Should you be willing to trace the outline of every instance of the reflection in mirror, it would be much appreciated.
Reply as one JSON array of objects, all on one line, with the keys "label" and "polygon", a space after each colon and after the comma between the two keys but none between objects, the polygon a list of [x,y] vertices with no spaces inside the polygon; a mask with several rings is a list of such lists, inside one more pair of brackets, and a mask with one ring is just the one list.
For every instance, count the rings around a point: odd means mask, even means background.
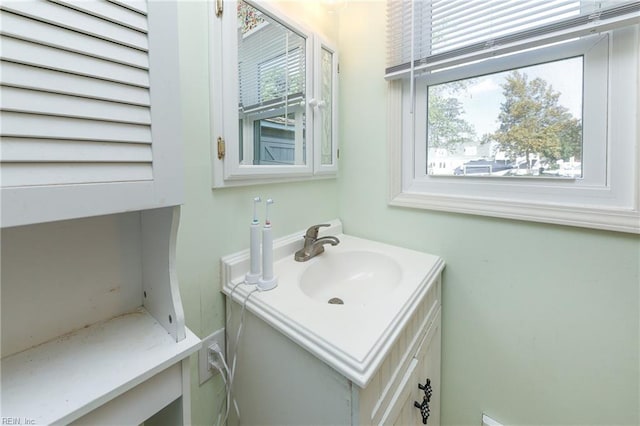
[{"label": "reflection in mirror", "polygon": [[305,154],[306,142],[306,50],[304,37],[255,7],[240,0],[237,9],[238,25],[239,122],[239,155],[241,165],[305,165],[307,160]]},{"label": "reflection in mirror", "polygon": [[332,136],[333,134],[333,106],[332,102],[333,98],[333,53],[323,47],[321,50],[321,99],[322,105],[321,130],[321,165],[329,165],[333,164]]}]

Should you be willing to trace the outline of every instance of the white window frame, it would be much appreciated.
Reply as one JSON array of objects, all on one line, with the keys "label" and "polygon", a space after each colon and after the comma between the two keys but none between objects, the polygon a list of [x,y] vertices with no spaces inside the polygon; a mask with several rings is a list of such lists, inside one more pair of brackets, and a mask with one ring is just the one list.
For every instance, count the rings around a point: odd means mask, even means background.
[{"label": "white window frame", "polygon": [[[388,140],[391,171],[389,201],[391,205],[498,217],[635,233],[640,233],[638,139],[640,132],[638,125],[639,101],[638,71],[639,67],[639,25],[611,31],[607,37],[595,36],[598,41],[594,43],[592,38],[495,59],[415,78],[415,117],[426,117],[426,80],[434,84],[573,56],[585,51],[585,97],[584,101],[585,179],[565,180],[566,179],[453,177],[427,175],[426,142],[426,120],[416,120],[413,127],[411,83],[409,78],[389,81],[388,111],[389,121]],[[603,159],[604,168],[594,175],[588,165]],[[594,144],[602,148],[597,156],[605,155],[606,159],[588,158]],[[605,102],[597,102],[603,88],[609,92]],[[594,65],[590,65],[592,59],[600,70],[594,73]],[[593,121],[598,117],[604,117],[595,127]],[[603,72],[607,73],[603,81],[598,82]]]},{"label": "white window frame", "polygon": [[[217,188],[336,177],[337,172],[337,132],[333,133],[334,159],[332,166],[322,166],[318,148],[320,137],[317,115],[321,113],[315,99],[319,98],[320,50],[323,46],[335,52],[334,60],[336,73],[338,60],[337,51],[313,32],[291,19],[282,11],[264,2],[257,3],[250,0],[245,0],[248,4],[261,10],[305,38],[306,82],[305,105],[303,106],[306,118],[306,141],[304,154],[296,147],[296,157],[307,159],[304,164],[282,165],[263,165],[241,164],[239,156],[239,115],[236,109],[228,106],[238,105],[238,77],[237,66],[238,60],[237,37],[236,0],[224,0],[222,17],[216,16],[216,2],[210,2],[210,41],[211,45],[210,66],[211,83],[210,93],[212,116],[211,125],[212,187]],[[218,138],[223,138],[225,155],[221,159],[218,153]],[[336,102],[337,98],[337,84],[334,91],[334,128],[337,128]],[[332,78],[337,82],[337,73]]]}]

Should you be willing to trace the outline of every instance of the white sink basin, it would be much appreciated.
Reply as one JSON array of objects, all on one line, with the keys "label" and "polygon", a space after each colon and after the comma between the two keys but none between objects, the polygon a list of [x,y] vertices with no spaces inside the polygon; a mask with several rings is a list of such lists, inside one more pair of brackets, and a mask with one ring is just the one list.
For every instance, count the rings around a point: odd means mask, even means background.
[{"label": "white sink basin", "polygon": [[[341,223],[336,219],[329,228],[322,228],[320,236],[333,235],[341,240],[337,246],[325,246],[325,251],[306,262],[294,261],[294,253],[301,248],[304,230],[278,239],[274,243],[274,272],[278,279],[278,287],[268,291],[257,291],[256,286],[244,283],[250,264],[248,249],[222,258],[223,292],[236,303],[246,307],[247,311],[266,322],[362,388],[367,384],[394,343],[400,338],[399,334],[410,321],[422,321],[428,313],[417,311],[432,286],[439,282],[437,278],[444,267],[444,262],[437,256],[344,234]],[[333,298],[342,299],[343,305],[327,303]]]},{"label": "white sink basin", "polygon": [[313,259],[301,275],[299,283],[300,288],[305,295],[319,302],[352,306],[363,306],[391,291],[401,282],[402,272],[400,265],[392,258],[384,254],[367,251],[353,251],[331,252],[327,251]]}]

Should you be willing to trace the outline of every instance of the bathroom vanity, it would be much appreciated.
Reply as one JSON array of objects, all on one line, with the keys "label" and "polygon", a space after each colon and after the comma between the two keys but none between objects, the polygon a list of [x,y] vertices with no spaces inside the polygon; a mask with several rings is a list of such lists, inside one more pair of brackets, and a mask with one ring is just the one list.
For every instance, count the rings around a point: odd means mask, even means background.
[{"label": "bathroom vanity", "polygon": [[[223,291],[227,296],[228,364],[237,357],[232,391],[239,408],[241,424],[376,424],[393,425],[423,424],[423,413],[429,425],[439,425],[441,314],[441,273],[445,264],[439,257],[341,234],[341,222],[335,221],[321,234],[337,236],[341,242],[335,247],[327,246],[325,252],[306,262],[294,262],[293,253],[302,247],[302,232],[277,241],[275,251],[277,260],[274,266],[280,284],[273,291],[261,292],[241,282],[248,260],[247,252],[243,252],[223,258]],[[229,424],[239,424],[232,404]],[[239,342],[236,337],[241,323],[242,327]]]}]

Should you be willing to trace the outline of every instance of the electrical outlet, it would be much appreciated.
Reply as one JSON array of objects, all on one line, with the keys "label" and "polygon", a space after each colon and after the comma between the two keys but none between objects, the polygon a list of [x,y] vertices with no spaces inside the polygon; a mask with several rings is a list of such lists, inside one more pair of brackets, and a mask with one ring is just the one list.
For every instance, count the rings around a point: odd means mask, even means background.
[{"label": "electrical outlet", "polygon": [[221,328],[202,340],[202,345],[199,351],[198,359],[199,365],[199,382],[201,385],[215,375],[219,373],[217,369],[209,366],[209,348],[216,342],[221,349],[226,358],[225,329]]}]

